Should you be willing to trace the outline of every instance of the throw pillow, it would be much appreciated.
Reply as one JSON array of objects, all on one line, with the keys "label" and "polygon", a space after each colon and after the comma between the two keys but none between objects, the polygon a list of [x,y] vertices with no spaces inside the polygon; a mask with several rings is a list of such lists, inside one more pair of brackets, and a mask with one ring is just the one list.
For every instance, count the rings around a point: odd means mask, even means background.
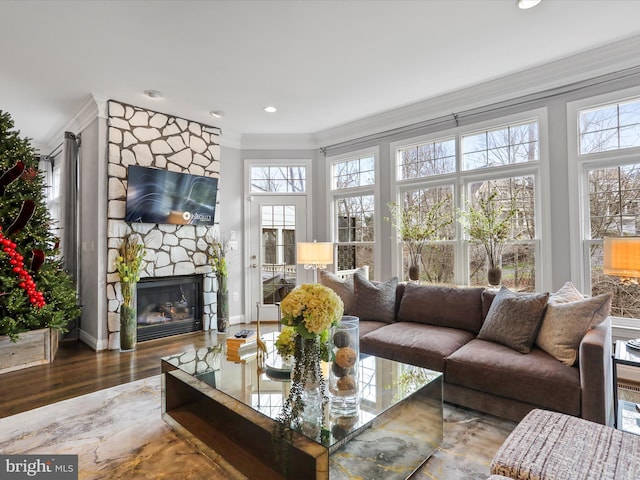
[{"label": "throw pillow", "polygon": [[536,343],[540,348],[568,366],[573,366],[576,362],[581,341],[587,331],[605,320],[610,312],[612,294],[608,293],[593,297],[566,303],[549,304],[537,337]]},{"label": "throw pillow", "polygon": [[494,299],[488,312],[484,323],[479,333],[478,338],[506,345],[521,353],[529,353],[533,344],[549,298],[549,293],[526,294],[513,292],[503,286]]},{"label": "throw pillow", "polygon": [[[344,279],[333,273],[325,270],[319,270],[320,276],[320,282],[321,284],[330,288],[340,297],[344,305],[344,315],[350,315],[354,297],[354,283],[353,276],[349,276]],[[365,269],[361,268],[356,271],[364,273]]]},{"label": "throw pillow", "polygon": [[551,294],[547,303],[552,304],[567,303],[576,301],[581,300],[585,298],[575,287],[572,282],[568,281],[557,291]]},{"label": "throw pillow", "polygon": [[371,282],[360,272],[354,273],[354,300],[352,305],[351,314],[360,318],[361,321],[366,320],[379,321],[389,323],[395,321],[395,313],[396,291],[398,280],[396,276],[386,281],[375,284]]}]

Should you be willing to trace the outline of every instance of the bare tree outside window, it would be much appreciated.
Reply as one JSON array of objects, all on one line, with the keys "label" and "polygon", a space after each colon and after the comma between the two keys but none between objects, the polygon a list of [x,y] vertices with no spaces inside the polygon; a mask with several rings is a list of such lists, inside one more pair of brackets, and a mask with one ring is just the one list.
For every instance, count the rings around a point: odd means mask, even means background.
[{"label": "bare tree outside window", "polygon": [[628,285],[621,282],[619,278],[603,274],[603,246],[601,240],[608,236],[640,236],[640,163],[622,166],[602,169],[596,169],[588,171],[590,228],[591,239],[600,241],[592,242],[589,249],[590,255],[592,295],[613,291],[612,315],[624,317],[640,318],[640,287],[636,285]]},{"label": "bare tree outside window", "polygon": [[251,192],[284,193],[302,193],[306,191],[306,168],[303,166],[294,166],[281,165],[277,166],[251,166]]}]

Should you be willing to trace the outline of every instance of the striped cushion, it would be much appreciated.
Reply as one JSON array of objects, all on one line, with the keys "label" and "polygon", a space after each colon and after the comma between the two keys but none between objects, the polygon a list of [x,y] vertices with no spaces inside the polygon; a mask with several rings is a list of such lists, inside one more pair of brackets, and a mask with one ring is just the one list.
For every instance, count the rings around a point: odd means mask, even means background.
[{"label": "striped cushion", "polygon": [[566,480],[632,480],[640,478],[640,437],[589,421],[559,413],[536,409],[530,412],[518,425],[509,436],[494,457],[491,466],[491,473],[523,480]]}]

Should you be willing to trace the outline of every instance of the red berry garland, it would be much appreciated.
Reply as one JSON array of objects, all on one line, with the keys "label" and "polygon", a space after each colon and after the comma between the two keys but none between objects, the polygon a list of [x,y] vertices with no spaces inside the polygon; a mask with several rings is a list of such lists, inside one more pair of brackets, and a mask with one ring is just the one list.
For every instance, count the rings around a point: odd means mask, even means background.
[{"label": "red berry garland", "polygon": [[3,247],[2,250],[9,258],[9,262],[12,267],[13,272],[19,276],[20,280],[19,287],[25,290],[29,297],[31,304],[36,307],[40,308],[44,307],[46,303],[42,292],[37,290],[35,283],[32,277],[24,267],[24,257],[16,251],[16,244],[4,236],[0,227],[0,245]]}]

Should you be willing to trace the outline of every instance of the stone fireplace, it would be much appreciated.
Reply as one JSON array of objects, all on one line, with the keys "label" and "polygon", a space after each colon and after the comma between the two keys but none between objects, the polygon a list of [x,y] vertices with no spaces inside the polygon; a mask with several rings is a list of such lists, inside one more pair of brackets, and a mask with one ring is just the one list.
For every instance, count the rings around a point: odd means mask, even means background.
[{"label": "stone fireplace", "polygon": [[[217,134],[212,132],[212,127],[192,121],[110,100],[108,104],[108,175],[107,238],[108,246],[107,301],[107,314],[110,349],[118,349],[120,324],[119,311],[122,299],[118,274],[114,267],[118,247],[126,234],[132,231],[138,234],[147,252],[143,259],[139,285],[144,298],[147,283],[170,281],[178,297],[164,300],[180,308],[185,307],[175,281],[191,276],[200,277],[200,312],[194,313],[199,323],[198,329],[208,330],[216,325],[216,295],[217,285],[206,255],[208,240],[219,232],[219,205],[217,206],[215,224],[210,226],[128,223],[124,222],[125,216],[128,165],[136,165],[219,178],[220,164],[220,147]],[[166,319],[164,310],[149,311],[145,321],[150,324],[140,328],[139,335],[157,335]],[[138,315],[151,306],[138,303]],[[185,293],[185,298],[190,306],[192,302]],[[166,329],[178,328],[177,324]]]},{"label": "stone fireplace", "polygon": [[203,275],[192,275],[189,276],[144,278],[137,285],[137,340],[140,342],[203,329]]}]

